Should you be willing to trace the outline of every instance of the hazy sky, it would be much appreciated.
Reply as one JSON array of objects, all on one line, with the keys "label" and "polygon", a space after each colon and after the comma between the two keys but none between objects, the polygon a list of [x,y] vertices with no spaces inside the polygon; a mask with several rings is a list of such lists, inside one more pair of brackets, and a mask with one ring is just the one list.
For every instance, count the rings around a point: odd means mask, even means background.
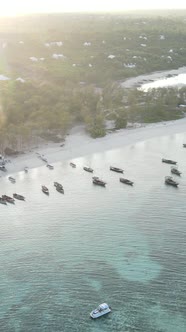
[{"label": "hazy sky", "polygon": [[128,0],[130,1],[122,0],[60,0],[1,0],[0,9],[0,16],[8,16],[17,15],[27,13],[65,12],[98,11],[116,11],[128,9],[160,9],[165,8],[169,9],[182,8],[186,8],[186,0],[156,0],[155,2],[150,0]]}]

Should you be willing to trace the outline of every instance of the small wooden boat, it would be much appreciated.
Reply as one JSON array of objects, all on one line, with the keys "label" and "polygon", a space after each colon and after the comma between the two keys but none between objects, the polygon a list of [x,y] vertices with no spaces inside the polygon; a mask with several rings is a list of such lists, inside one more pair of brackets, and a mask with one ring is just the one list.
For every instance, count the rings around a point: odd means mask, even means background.
[{"label": "small wooden boat", "polygon": [[54,182],[54,186],[57,187],[58,186],[63,188],[63,187],[60,183],[56,182]]},{"label": "small wooden boat", "polygon": [[76,168],[76,164],[72,162],[70,162],[70,166],[74,168]]},{"label": "small wooden boat", "polygon": [[178,169],[177,167],[172,166],[171,169],[171,173],[175,174],[179,176],[182,174]]},{"label": "small wooden boat", "polygon": [[54,182],[54,186],[55,186],[57,191],[64,194],[64,190],[63,186],[59,183],[58,182]]},{"label": "small wooden boat", "polygon": [[0,170],[4,172],[8,171],[7,170],[5,166],[4,165],[0,165]]},{"label": "small wooden boat", "polygon": [[87,166],[83,167],[84,170],[88,172],[93,173],[93,169],[89,167],[85,167]]},{"label": "small wooden boat", "polygon": [[49,189],[45,186],[42,185],[42,189],[43,193],[47,194],[48,196],[49,194]]},{"label": "small wooden boat", "polygon": [[53,166],[49,164],[47,164],[46,167],[52,170],[54,169],[54,166]]},{"label": "small wooden boat", "polygon": [[21,195],[14,193],[13,196],[15,199],[24,201],[25,199],[25,197]]},{"label": "small wooden boat", "polygon": [[183,147],[186,148],[186,144],[183,144]]},{"label": "small wooden boat", "polygon": [[47,163],[48,162],[47,159],[42,156],[40,156],[40,159],[45,162]]},{"label": "small wooden boat", "polygon": [[13,183],[17,182],[16,181],[15,178],[11,177],[8,177],[9,181]]},{"label": "small wooden boat", "polygon": [[94,176],[91,178],[96,180],[100,178],[96,176],[95,176]]},{"label": "small wooden boat", "polygon": [[6,200],[1,197],[0,198],[0,203],[4,205],[8,205],[7,204]]},{"label": "small wooden boat", "polygon": [[128,185],[131,185],[132,186],[134,182],[131,181],[125,178],[120,178],[120,182],[124,183]]},{"label": "small wooden boat", "polygon": [[63,187],[59,186],[57,186],[56,189],[57,191],[63,194],[64,194],[64,190]]},{"label": "small wooden boat", "polygon": [[98,178],[100,177],[95,177],[91,178],[93,179],[92,183],[93,181],[93,184],[105,187],[106,186],[106,182],[105,182],[100,179]]},{"label": "small wooden boat", "polygon": [[162,162],[170,164],[177,164],[177,162],[172,160],[162,158]]},{"label": "small wooden boat", "polygon": [[120,173],[123,173],[124,172],[123,169],[122,169],[115,167],[110,166],[110,170],[113,171]]},{"label": "small wooden boat", "polygon": [[2,197],[6,202],[14,204],[15,202],[14,198],[11,197],[6,195],[2,195]]},{"label": "small wooden boat", "polygon": [[176,187],[180,184],[174,180],[173,179],[172,177],[168,176],[166,176],[165,179],[165,184],[170,185]]}]

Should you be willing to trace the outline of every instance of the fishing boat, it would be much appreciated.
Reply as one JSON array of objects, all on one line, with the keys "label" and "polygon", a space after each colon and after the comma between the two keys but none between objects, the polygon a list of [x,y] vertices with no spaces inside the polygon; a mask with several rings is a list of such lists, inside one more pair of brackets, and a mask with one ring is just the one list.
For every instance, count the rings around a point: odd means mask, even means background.
[{"label": "fishing boat", "polygon": [[48,196],[49,194],[49,189],[45,186],[42,185],[42,189],[43,193],[47,194]]},{"label": "fishing boat", "polygon": [[111,309],[107,303],[104,303],[100,304],[97,308],[92,311],[91,310],[90,317],[94,319],[95,319],[107,314],[111,312]]},{"label": "fishing boat", "polygon": [[113,171],[117,172],[118,173],[123,173],[124,172],[123,169],[118,168],[116,167],[110,166],[110,170]]},{"label": "fishing boat", "polygon": [[8,171],[7,170],[5,166],[4,165],[0,165],[0,170],[4,172]]},{"label": "fishing boat", "polygon": [[9,181],[13,183],[17,182],[16,181],[15,178],[11,177],[8,177]]},{"label": "fishing boat", "polygon": [[47,159],[42,156],[40,156],[40,159],[45,162],[47,163],[48,162]]},{"label": "fishing boat", "polygon": [[182,174],[178,169],[177,167],[172,166],[171,169],[171,173],[175,174],[179,176]]},{"label": "fishing boat", "polygon": [[100,179],[98,178],[100,177],[95,177],[91,178],[93,179],[92,183],[93,181],[93,184],[105,187],[106,183],[107,182],[105,182]]},{"label": "fishing boat", "polygon": [[170,164],[177,164],[177,162],[172,160],[162,158],[162,162]]},{"label": "fishing boat", "polygon": [[76,164],[72,162],[70,162],[70,166],[74,168],[76,168]]},{"label": "fishing boat", "polygon": [[85,167],[87,166],[83,167],[84,170],[88,172],[93,173],[93,169],[89,167]]},{"label": "fishing boat", "polygon": [[13,196],[15,199],[24,201],[25,199],[25,197],[21,195],[14,193]]},{"label": "fishing boat", "polygon": [[165,179],[165,184],[166,184],[176,187],[180,184],[174,180],[173,179],[172,177],[168,176],[166,176]]},{"label": "fishing boat", "polygon": [[6,195],[2,195],[2,197],[6,202],[14,204],[15,202],[14,198],[11,197]]},{"label": "fishing boat", "polygon": [[58,192],[64,194],[64,190],[63,187],[59,186],[57,186],[56,189]]},{"label": "fishing boat", "polygon": [[46,167],[52,170],[54,169],[54,166],[49,164],[47,164]]},{"label": "fishing boat", "polygon": [[63,186],[59,183],[58,182],[54,182],[54,186],[55,186],[57,191],[64,194],[64,190]]},{"label": "fishing boat", "polygon": [[131,185],[132,186],[134,182],[131,181],[125,178],[120,178],[120,182],[124,183],[128,185]]},{"label": "fishing boat", "polygon": [[61,187],[59,186],[63,187],[60,183],[56,182],[54,182],[54,186],[56,187],[58,186]]},{"label": "fishing boat", "polygon": [[7,204],[6,200],[1,197],[0,198],[0,203],[6,205],[7,205]]}]

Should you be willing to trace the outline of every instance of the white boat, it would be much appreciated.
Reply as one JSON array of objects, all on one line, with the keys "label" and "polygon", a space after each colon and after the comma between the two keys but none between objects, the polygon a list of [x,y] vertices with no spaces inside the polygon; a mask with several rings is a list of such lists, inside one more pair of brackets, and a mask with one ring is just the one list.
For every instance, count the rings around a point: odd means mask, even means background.
[{"label": "white boat", "polygon": [[102,316],[111,312],[111,308],[109,307],[107,303],[103,303],[99,305],[98,308],[94,309],[90,314],[90,317],[94,319],[98,318]]}]

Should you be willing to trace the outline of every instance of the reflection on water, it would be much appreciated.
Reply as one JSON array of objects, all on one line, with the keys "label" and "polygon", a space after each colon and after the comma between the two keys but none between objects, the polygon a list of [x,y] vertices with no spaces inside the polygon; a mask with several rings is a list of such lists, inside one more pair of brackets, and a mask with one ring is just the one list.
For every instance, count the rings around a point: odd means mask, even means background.
[{"label": "reflection on water", "polygon": [[[186,233],[185,217],[186,213],[186,150],[182,148],[182,143],[186,141],[186,134],[179,134],[168,137],[162,137],[123,148],[76,159],[77,168],[71,168],[68,162],[60,162],[56,164],[54,170],[50,171],[46,167],[30,170],[28,174],[22,172],[14,175],[17,181],[13,185],[5,178],[0,179],[0,194],[17,192],[26,196],[26,202],[16,201],[15,206],[0,206],[0,264],[1,268],[0,281],[0,322],[1,330],[6,332],[17,331],[25,332],[50,331],[113,332],[117,331],[166,332],[185,332],[186,328],[186,265],[185,261],[186,249],[185,243]],[[178,190],[164,185],[164,176],[170,174],[170,166],[161,162],[162,157],[177,160],[183,175],[179,180],[180,186]],[[89,312],[104,300],[112,306],[113,312],[107,317],[94,321],[89,318]],[[92,174],[83,171],[84,164],[92,167],[95,175],[102,177],[107,183],[107,188],[94,186],[91,180]],[[127,186],[119,182],[120,175],[109,170],[109,165],[124,168],[124,176],[134,181],[134,187]],[[63,184],[65,191],[64,196],[57,192],[52,184],[55,180]],[[50,189],[49,198],[41,192],[42,183]]]},{"label": "reflection on water", "polygon": [[180,74],[172,77],[168,77],[161,79],[159,79],[153,82],[143,84],[140,89],[144,90],[145,91],[149,91],[147,90],[155,88],[170,87],[181,87],[185,85],[186,85],[186,74],[184,73],[185,74]]}]

